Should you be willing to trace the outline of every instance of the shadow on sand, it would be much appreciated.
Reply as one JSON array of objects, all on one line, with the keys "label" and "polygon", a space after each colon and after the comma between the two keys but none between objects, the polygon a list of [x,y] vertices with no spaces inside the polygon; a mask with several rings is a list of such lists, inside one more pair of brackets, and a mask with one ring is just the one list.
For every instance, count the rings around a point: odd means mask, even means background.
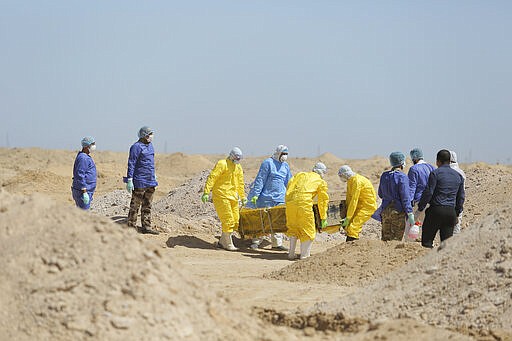
[{"label": "shadow on sand", "polygon": [[271,260],[285,260],[289,258],[287,258],[288,254],[287,252],[272,252],[269,250],[260,250],[262,251],[250,250],[252,251],[243,250],[242,252],[243,256],[252,258],[256,259]]},{"label": "shadow on sand", "polygon": [[210,242],[201,239],[195,236],[185,235],[178,236],[169,238],[166,243],[167,247],[172,248],[176,246],[183,246],[188,248],[209,249],[214,249],[215,245]]},{"label": "shadow on sand", "polygon": [[252,258],[257,259],[273,260],[280,259],[287,259],[288,252],[274,250],[270,248],[272,244],[268,240],[264,239],[260,242],[259,248],[255,249],[250,248],[251,243],[251,239],[247,240],[237,239],[233,238],[235,245],[241,249],[237,252],[243,253],[243,256]]}]

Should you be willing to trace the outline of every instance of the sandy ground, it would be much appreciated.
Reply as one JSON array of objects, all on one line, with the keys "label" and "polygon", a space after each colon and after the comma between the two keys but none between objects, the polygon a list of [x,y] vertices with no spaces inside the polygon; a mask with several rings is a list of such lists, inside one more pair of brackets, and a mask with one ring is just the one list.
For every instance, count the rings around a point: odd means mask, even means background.
[{"label": "sandy ground", "polygon": [[[416,243],[380,242],[380,225],[372,220],[365,225],[360,242],[345,243],[343,234],[319,234],[313,246],[312,257],[302,261],[288,261],[284,252],[272,251],[268,242],[257,252],[248,248],[248,241],[235,239],[240,252],[226,252],[213,247],[221,231],[212,203],[202,204],[199,199],[206,176],[220,155],[185,155],[180,153],[155,156],[159,184],[153,204],[153,225],[163,233],[157,236],[139,235],[124,225],[130,198],[121,180],[126,170],[127,153],[98,152],[93,155],[98,171],[98,187],[90,213],[75,209],[69,191],[75,152],[33,149],[0,149],[0,218],[2,262],[0,303],[4,307],[0,324],[0,334],[12,339],[66,339],[85,338],[108,339],[234,339],[403,340],[407,339],[512,340],[512,241],[511,209],[512,167],[482,164],[461,165],[467,174],[467,197],[462,233],[454,237],[443,251],[425,250]],[[331,154],[324,154],[319,159],[289,158],[292,172],[308,170],[320,159],[331,169],[326,178],[332,199],[343,199],[346,187],[337,179],[336,170],[346,162],[377,185],[380,174],[387,168],[387,159],[377,157],[369,160],[343,160]],[[246,158],[242,163],[247,185],[254,179],[262,158]]]}]

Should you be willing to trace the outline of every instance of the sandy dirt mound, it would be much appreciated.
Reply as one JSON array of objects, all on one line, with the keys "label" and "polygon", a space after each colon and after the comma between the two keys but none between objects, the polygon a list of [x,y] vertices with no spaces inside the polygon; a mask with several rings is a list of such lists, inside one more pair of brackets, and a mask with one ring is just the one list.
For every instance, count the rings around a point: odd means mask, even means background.
[{"label": "sandy dirt mound", "polygon": [[213,167],[214,163],[205,157],[201,155],[189,155],[181,153],[174,153],[169,155],[163,154],[158,156],[156,167],[158,169],[167,169],[172,170],[174,175],[177,176],[181,175],[183,177],[188,178],[193,175],[201,172],[206,169],[210,169]]},{"label": "sandy dirt mound", "polygon": [[466,174],[466,201],[464,205],[463,222],[463,228],[477,221],[481,218],[486,216],[505,203],[511,201],[512,191],[512,167],[508,166],[490,166],[486,164],[477,163],[463,168]]},{"label": "sandy dirt mound", "polygon": [[165,231],[184,232],[189,234],[202,233],[208,233],[213,234],[219,231],[221,225],[212,202],[203,203],[200,199],[207,178],[210,172],[209,170],[203,170],[179,186],[170,190],[167,195],[154,203],[152,213],[157,228]]},{"label": "sandy dirt mound", "polygon": [[343,243],[331,248],[326,251],[304,260],[296,262],[278,271],[269,274],[268,278],[278,279],[290,281],[333,283],[343,286],[364,285],[406,264],[427,251],[417,243],[405,243],[394,241],[386,242],[378,240],[360,240],[349,243]]},{"label": "sandy dirt mound", "polygon": [[447,330],[429,326],[411,319],[380,320],[370,321],[360,318],[351,318],[346,316],[341,313],[332,314],[324,313],[315,313],[307,315],[303,314],[294,314],[290,315],[278,312],[268,309],[255,309],[254,313],[262,319],[276,325],[285,326],[303,330],[305,336],[315,340],[339,340],[360,341],[381,340],[408,341],[412,339],[417,341],[444,340],[464,341],[475,340],[471,337]]},{"label": "sandy dirt mound", "polygon": [[[13,169],[18,171],[27,169],[32,170],[37,170],[42,169],[49,170],[63,176],[69,175],[71,178],[73,164],[77,151],[51,150],[46,150],[38,148],[0,148],[0,158],[6,162],[2,166],[6,168]],[[56,172],[57,169],[64,169],[63,165],[67,170]]]},{"label": "sandy dirt mound", "polygon": [[204,170],[181,185],[173,189],[163,198],[153,204],[153,209],[156,214],[172,214],[184,218],[201,221],[202,220],[206,220],[216,225],[220,224],[212,203],[203,204],[200,198],[202,194],[206,180],[210,172],[209,170]]},{"label": "sandy dirt mound", "polygon": [[2,254],[0,261],[0,305],[2,309],[0,324],[0,335],[6,339],[28,340],[37,339],[78,339],[88,337],[105,340],[136,339],[236,340],[241,329],[249,339],[262,339],[261,331],[265,329],[265,337],[280,338],[277,334],[233,308],[227,308],[230,304],[228,300],[204,289],[204,284],[198,283],[180,271],[179,263],[162,257],[161,247],[105,219],[71,208],[61,208],[45,196],[21,197],[0,191],[0,247]]},{"label": "sandy dirt mound", "polygon": [[471,225],[462,233],[447,241],[447,246],[439,251],[433,250],[395,272],[389,274],[381,280],[354,293],[347,298],[339,301],[319,305],[315,308],[323,312],[343,312],[353,316],[358,316],[369,319],[392,318],[410,318],[430,324],[480,335],[494,334],[512,336],[512,205],[508,202],[504,208],[500,209],[480,223]]},{"label": "sandy dirt mound", "polygon": [[[7,191],[25,194],[30,194],[35,191],[34,184],[37,184],[37,191],[46,192],[56,192],[61,191],[67,181],[67,187],[71,188],[71,182],[70,178],[57,175],[48,171],[36,170],[28,170],[19,173],[15,176],[8,179],[2,185]],[[71,190],[69,190],[69,195],[71,198]]]},{"label": "sandy dirt mound", "polygon": [[103,195],[95,195],[91,203],[91,212],[93,212],[103,216],[112,218],[124,216],[125,217],[128,215],[131,198],[131,194],[124,190],[116,190]]}]

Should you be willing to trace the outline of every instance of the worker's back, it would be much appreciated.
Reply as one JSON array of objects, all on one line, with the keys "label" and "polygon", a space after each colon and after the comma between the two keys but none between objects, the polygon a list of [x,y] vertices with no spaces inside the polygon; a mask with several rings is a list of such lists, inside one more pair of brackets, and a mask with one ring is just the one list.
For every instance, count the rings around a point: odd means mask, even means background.
[{"label": "worker's back", "polygon": [[313,198],[320,193],[327,193],[327,183],[322,179],[320,175],[314,172],[301,172],[292,177],[289,183],[286,194],[286,203],[299,203],[313,206]]},{"label": "worker's back", "polygon": [[[373,209],[374,212],[377,208],[376,199],[376,193],[372,183],[369,179],[361,175],[356,173],[353,177],[348,180],[349,184],[352,180],[353,183],[352,186],[357,188],[359,193],[358,194],[358,206],[364,207],[368,207],[368,209]],[[347,202],[351,202],[351,196],[353,193],[347,193]]]}]

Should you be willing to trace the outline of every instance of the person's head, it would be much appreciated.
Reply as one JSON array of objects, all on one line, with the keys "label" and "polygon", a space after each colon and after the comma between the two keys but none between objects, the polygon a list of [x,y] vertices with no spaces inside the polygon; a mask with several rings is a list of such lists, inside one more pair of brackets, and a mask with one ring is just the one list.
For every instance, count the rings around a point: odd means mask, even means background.
[{"label": "person's head", "polygon": [[228,156],[228,159],[232,161],[233,163],[238,164],[243,157],[243,155],[241,149],[237,147],[233,147]]},{"label": "person's head", "polygon": [[139,139],[146,143],[151,143],[153,139],[154,132],[151,128],[147,126],[144,126],[140,128],[138,134]]},{"label": "person's head", "polygon": [[353,176],[356,175],[348,165],[344,165],[339,169],[338,174],[338,175],[341,181],[345,182]]},{"label": "person's head", "polygon": [[281,145],[277,146],[272,156],[273,159],[280,162],[284,162],[287,160],[288,154],[288,147],[284,145]]},{"label": "person's head", "polygon": [[84,152],[88,154],[96,149],[96,145],[94,137],[90,136],[85,136],[87,137],[82,138],[81,143],[83,153]]},{"label": "person's head", "polygon": [[450,151],[450,163],[455,163],[459,162],[457,160],[457,155],[455,151]]},{"label": "person's head", "polygon": [[423,159],[423,153],[421,149],[419,148],[415,148],[410,151],[410,156],[414,164],[415,164],[421,160]]},{"label": "person's head", "polygon": [[393,169],[398,168],[403,169],[405,166],[406,165],[405,160],[406,159],[404,153],[397,151],[396,152],[392,152],[389,156],[389,158],[390,164]]},{"label": "person's head", "polygon": [[324,176],[327,172],[327,167],[321,162],[317,162],[319,163],[316,163],[312,170],[314,172],[318,174],[323,178]]},{"label": "person's head", "polygon": [[450,151],[445,149],[438,151],[436,158],[436,163],[438,167],[445,164],[449,164],[450,162]]}]

